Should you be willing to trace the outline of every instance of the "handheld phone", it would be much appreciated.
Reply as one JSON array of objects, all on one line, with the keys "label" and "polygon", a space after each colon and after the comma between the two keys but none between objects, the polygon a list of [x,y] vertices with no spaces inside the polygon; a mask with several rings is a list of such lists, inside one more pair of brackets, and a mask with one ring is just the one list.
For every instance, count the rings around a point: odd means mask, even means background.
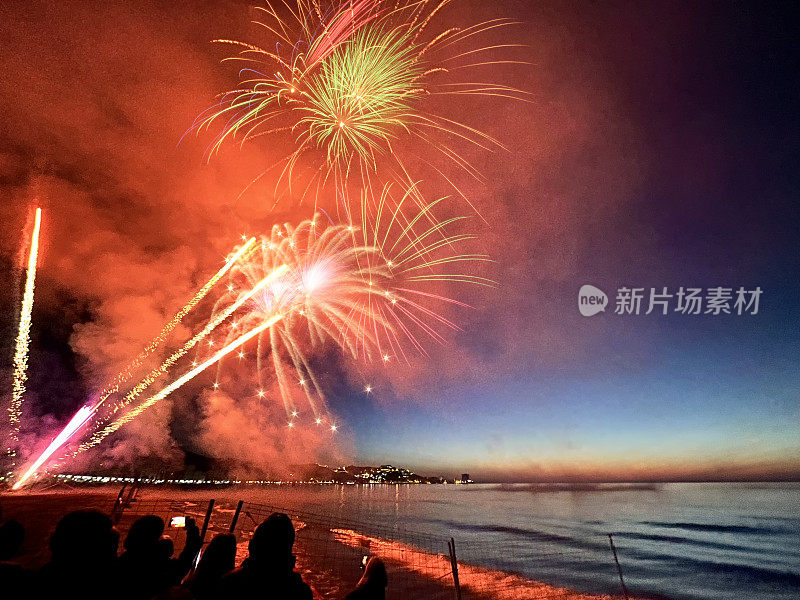
[{"label": "handheld phone", "polygon": [[169,523],[170,527],[175,528],[185,528],[185,516],[177,516],[171,518]]}]

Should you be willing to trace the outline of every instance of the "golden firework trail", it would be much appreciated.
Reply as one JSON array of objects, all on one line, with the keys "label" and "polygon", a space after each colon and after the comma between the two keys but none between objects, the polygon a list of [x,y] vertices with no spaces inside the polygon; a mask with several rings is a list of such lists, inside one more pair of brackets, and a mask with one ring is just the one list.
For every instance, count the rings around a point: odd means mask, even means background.
[{"label": "golden firework trail", "polygon": [[[130,422],[145,410],[181,387],[196,376],[234,350],[276,323],[284,316],[277,313],[224,347],[208,359],[188,372],[166,387],[114,421],[98,434],[100,439],[92,438],[86,447],[81,447],[73,455],[79,451],[94,445],[123,425]],[[14,485],[12,489],[19,489],[26,481],[79,431],[84,424],[88,422],[101,406],[101,400],[94,404],[82,407],[64,428]],[[258,289],[285,271],[285,266],[277,269],[261,283],[253,293],[257,293]],[[203,330],[206,334],[214,328],[207,328]],[[246,299],[242,299],[237,308],[243,304]],[[217,321],[215,326],[221,323],[224,319]],[[230,311],[228,316],[234,312]]]},{"label": "golden firework trail", "polygon": [[28,357],[30,341],[31,315],[34,301],[35,281],[37,265],[38,247],[42,213],[41,208],[37,207],[35,213],[35,218],[27,266],[26,281],[20,315],[20,322],[15,347],[11,404],[9,408],[9,419],[11,427],[9,453],[13,460],[16,454],[16,446],[18,442],[21,412],[27,378]]},{"label": "golden firework trail", "polygon": [[[86,411],[86,406],[80,410],[39,457],[34,461],[33,466],[20,481],[26,480],[57,451],[69,442],[90,419],[96,415],[107,399],[132,373],[134,367],[128,366],[127,375],[117,376],[114,390],[105,389],[102,396]],[[207,324],[205,328],[186,343],[157,368],[152,370],[123,400],[115,404],[109,417],[130,403],[162,374],[195,345],[203,339],[246,301],[248,297],[244,297],[241,302],[236,303]],[[250,238],[226,263],[192,299],[162,330],[158,337],[137,358],[132,364],[139,363],[157,346],[156,340],[162,342],[180,321],[208,292],[253,245],[255,238]],[[72,453],[72,457],[76,456],[79,452],[95,445],[112,431],[107,428],[93,434],[91,439]],[[274,277],[279,276],[283,269],[278,268],[275,273],[271,274],[252,291],[253,294]],[[86,417],[77,421],[79,415]]]},{"label": "golden firework trail", "polygon": [[258,326],[244,334],[224,347],[202,363],[192,369],[156,394],[149,398],[129,412],[123,415],[110,425],[111,433],[123,425],[131,421],[148,408],[169,395],[181,387],[196,376],[251,339],[257,336],[284,317],[279,314],[271,317]]},{"label": "golden firework trail", "polygon": [[[287,265],[281,265],[264,278],[248,292],[244,294],[233,303],[211,319],[201,331],[189,340],[178,350],[169,357],[158,367],[154,369],[144,378],[121,400],[115,404],[109,417],[114,415],[121,409],[127,407],[145,390],[164,374],[182,357],[205,338],[271,281],[280,276],[287,270]],[[91,438],[80,446],[72,455],[73,456],[98,444],[120,426],[111,424],[94,433]]]},{"label": "golden firework trail", "polygon": [[255,238],[252,237],[230,257],[223,266],[161,330],[159,334],[151,341],[129,365],[115,377],[111,384],[101,391],[98,407],[112,394],[118,391],[121,385],[129,380],[147,357],[160,345],[166,340],[169,335],[182,320],[208,293],[213,287],[250,248],[255,242]]}]

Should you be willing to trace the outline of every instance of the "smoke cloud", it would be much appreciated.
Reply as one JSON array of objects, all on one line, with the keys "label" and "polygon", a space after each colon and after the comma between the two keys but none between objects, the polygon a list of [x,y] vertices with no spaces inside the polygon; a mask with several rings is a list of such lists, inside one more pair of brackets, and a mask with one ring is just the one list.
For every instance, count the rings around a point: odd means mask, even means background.
[{"label": "smoke cloud", "polygon": [[[208,164],[202,162],[207,139],[183,136],[196,115],[235,80],[235,72],[217,64],[226,52],[207,43],[215,37],[252,37],[246,7],[236,2],[165,5],[158,3],[26,3],[9,4],[0,25],[5,60],[0,89],[0,120],[7,125],[0,134],[1,252],[6,266],[18,255],[19,233],[32,202],[44,207],[40,285],[37,289],[31,389],[26,405],[26,440],[39,440],[94,395],[133,358],[216,269],[242,233],[257,234],[275,222],[309,217],[310,206],[282,205],[271,211],[273,182],[265,181],[241,191],[284,152],[264,141],[226,150]],[[508,67],[507,82],[534,92],[528,103],[481,102],[459,108],[457,116],[508,144],[492,155],[469,148],[465,155],[485,176],[488,185],[456,178],[481,212],[468,226],[481,234],[480,248],[498,261],[479,274],[498,280],[500,291],[467,290],[463,299],[475,309],[445,314],[461,325],[445,346],[429,343],[429,358],[409,353],[408,362],[397,359],[389,370],[345,362],[325,377],[343,380],[347,389],[360,389],[367,380],[384,392],[373,397],[379,403],[431,401],[428,391],[474,380],[488,372],[500,377],[533,364],[556,364],[586,347],[577,343],[573,322],[564,319],[560,297],[580,272],[587,246],[602,228],[626,222],[625,209],[640,180],[640,151],[635,124],[609,117],[618,99],[578,42],[571,56],[563,51],[568,23],[539,19],[517,30],[533,65]],[[289,433],[284,407],[259,401],[249,393],[212,392],[191,387],[151,409],[98,449],[99,461],[124,462],[140,455],[156,455],[171,463],[179,462],[182,448],[213,456],[246,473],[285,463],[343,460],[354,451],[348,435],[333,438],[309,426]],[[646,246],[646,233],[632,228],[627,240],[607,240],[598,245],[622,256],[627,248]],[[503,8],[467,2],[467,14],[476,19],[498,16]],[[2,306],[4,340],[13,328],[13,302],[7,298]],[[189,320],[166,346],[186,338],[197,321]],[[577,169],[591,157],[592,169]],[[199,417],[185,409],[199,406]]]}]

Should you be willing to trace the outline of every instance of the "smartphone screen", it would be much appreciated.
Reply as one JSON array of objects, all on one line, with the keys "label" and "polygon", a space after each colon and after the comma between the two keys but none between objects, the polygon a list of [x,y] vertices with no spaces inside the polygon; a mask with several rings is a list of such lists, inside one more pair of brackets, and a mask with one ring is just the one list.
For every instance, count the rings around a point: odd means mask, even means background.
[{"label": "smartphone screen", "polygon": [[176,517],[172,517],[170,521],[170,527],[177,528],[184,528],[185,526],[185,517],[183,516],[178,516]]}]

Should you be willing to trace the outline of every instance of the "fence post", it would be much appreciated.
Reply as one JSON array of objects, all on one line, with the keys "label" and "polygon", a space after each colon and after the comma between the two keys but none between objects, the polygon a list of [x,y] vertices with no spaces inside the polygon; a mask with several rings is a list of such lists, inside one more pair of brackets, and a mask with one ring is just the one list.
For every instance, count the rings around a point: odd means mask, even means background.
[{"label": "fence post", "polygon": [[234,533],[239,516],[244,502],[243,500],[239,500],[237,507],[231,521],[229,529],[229,533]]},{"label": "fence post", "polygon": [[207,531],[212,514],[215,501],[214,499],[210,499],[208,505],[207,510],[201,532],[200,541],[201,547],[204,542]]},{"label": "fence post", "polygon": [[113,523],[116,524],[118,523],[121,517],[123,509],[123,501],[124,493],[126,490],[127,484],[124,484],[118,494],[113,507],[111,517]]},{"label": "fence post", "polygon": [[448,543],[448,547],[450,555],[451,565],[456,595],[456,600],[462,600],[460,585],[459,581],[458,570],[454,538],[451,537]]},{"label": "fence post", "polygon": [[624,581],[622,572],[613,540],[613,534],[609,533],[608,532],[608,536],[613,555],[617,570],[623,593],[625,600],[628,600],[629,596],[628,590]]}]

